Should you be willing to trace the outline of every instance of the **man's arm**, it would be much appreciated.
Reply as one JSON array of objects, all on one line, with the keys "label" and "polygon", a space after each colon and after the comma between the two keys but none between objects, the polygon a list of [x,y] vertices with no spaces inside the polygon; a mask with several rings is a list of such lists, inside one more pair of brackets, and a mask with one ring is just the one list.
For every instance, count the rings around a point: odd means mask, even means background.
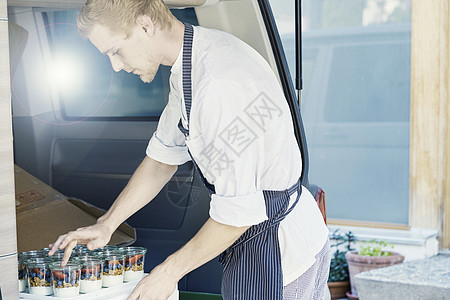
[{"label": "man's arm", "polygon": [[58,249],[66,248],[62,264],[66,264],[70,256],[72,250],[77,244],[87,244],[87,247],[92,250],[105,245],[109,242],[111,236],[118,226],[136,212],[152,200],[156,196],[177,170],[178,166],[164,164],[154,160],[150,157],[146,157],[139,166],[124,189],[107,212],[101,217],[100,217],[95,225],[90,226],[77,229],[59,237],[54,244],[49,245],[52,250],[48,253],[51,255]]},{"label": "man's arm", "polygon": [[209,261],[218,255],[226,249],[244,233],[250,226],[237,227],[221,224],[210,218],[207,221],[193,238],[179,250],[170,256],[161,264],[154,268],[148,276],[141,280],[127,300],[144,299],[166,299],[172,294],[176,287],[177,282],[186,274]]}]

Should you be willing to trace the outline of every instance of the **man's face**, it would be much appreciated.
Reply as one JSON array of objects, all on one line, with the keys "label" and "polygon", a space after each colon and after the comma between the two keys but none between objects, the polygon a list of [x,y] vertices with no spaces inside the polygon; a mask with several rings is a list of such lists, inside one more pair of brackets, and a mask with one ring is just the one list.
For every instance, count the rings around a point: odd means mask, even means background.
[{"label": "man's face", "polygon": [[151,43],[143,28],[138,26],[133,28],[128,36],[124,33],[117,33],[102,25],[96,24],[89,35],[89,39],[97,48],[101,52],[109,57],[113,68],[116,72],[123,70],[129,73],[139,75],[142,81],[148,83],[153,80],[159,68],[160,62],[155,55],[156,51],[151,47]]}]

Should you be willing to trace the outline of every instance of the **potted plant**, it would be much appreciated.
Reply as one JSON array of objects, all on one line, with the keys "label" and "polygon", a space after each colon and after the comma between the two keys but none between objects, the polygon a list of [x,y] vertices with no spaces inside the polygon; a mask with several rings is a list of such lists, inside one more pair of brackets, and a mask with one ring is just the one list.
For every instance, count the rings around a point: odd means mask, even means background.
[{"label": "potted plant", "polygon": [[371,240],[360,245],[359,251],[348,251],[345,256],[347,260],[349,269],[351,289],[351,293],[347,293],[347,297],[350,299],[359,299],[354,282],[355,275],[362,272],[393,265],[398,264],[403,262],[404,258],[401,254],[385,249],[388,248],[394,248],[393,244],[382,241]]},{"label": "potted plant", "polygon": [[[328,280],[328,285],[330,292],[332,300],[338,299],[345,298],[346,292],[350,290],[349,273],[347,262],[345,255],[348,251],[352,250],[351,248],[351,244],[354,240],[354,235],[350,232],[344,234],[338,233],[338,230],[335,230],[330,238],[336,242],[330,246],[336,249],[331,260],[329,277]],[[346,243],[345,250],[340,250],[339,246]]]}]

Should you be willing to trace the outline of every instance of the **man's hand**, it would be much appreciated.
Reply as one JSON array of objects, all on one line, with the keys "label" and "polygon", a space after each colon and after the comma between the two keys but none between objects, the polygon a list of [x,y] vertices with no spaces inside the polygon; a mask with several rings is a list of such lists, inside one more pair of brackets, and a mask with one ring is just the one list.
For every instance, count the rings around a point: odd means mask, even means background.
[{"label": "man's hand", "polygon": [[71,250],[78,244],[86,244],[89,250],[101,247],[107,244],[116,228],[123,222],[133,214],[152,200],[160,191],[170,179],[176,171],[178,167],[175,165],[169,165],[158,162],[147,156],[136,170],[125,188],[107,212],[103,216],[98,219],[97,224],[90,226],[77,229],[59,237],[55,243],[49,245],[50,250],[48,255],[53,255],[56,250],[65,248],[65,253],[61,265],[65,265],[70,257]]},{"label": "man's hand", "polygon": [[174,292],[177,286],[177,283],[180,279],[180,277],[173,274],[169,274],[168,270],[164,267],[164,263],[152,269],[150,274],[141,280],[127,299],[128,300],[167,300]]},{"label": "man's hand", "polygon": [[65,266],[70,257],[72,251],[74,247],[78,244],[86,244],[89,250],[93,250],[97,248],[102,247],[108,243],[111,238],[113,231],[105,224],[98,223],[91,226],[79,228],[66,234],[59,236],[55,243],[49,245],[50,250],[49,253],[50,256],[54,254],[58,249],[65,249],[64,255],[60,265]]}]

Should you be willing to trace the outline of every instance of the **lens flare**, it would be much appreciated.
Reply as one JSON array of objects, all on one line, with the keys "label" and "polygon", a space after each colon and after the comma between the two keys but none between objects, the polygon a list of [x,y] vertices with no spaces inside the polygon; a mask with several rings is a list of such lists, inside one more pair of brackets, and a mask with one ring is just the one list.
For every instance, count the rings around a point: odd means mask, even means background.
[{"label": "lens flare", "polygon": [[77,59],[73,56],[66,55],[64,56],[58,56],[53,59],[51,66],[49,70],[49,80],[60,92],[65,93],[74,92],[81,88],[84,76],[83,71],[81,64],[77,63]]}]

